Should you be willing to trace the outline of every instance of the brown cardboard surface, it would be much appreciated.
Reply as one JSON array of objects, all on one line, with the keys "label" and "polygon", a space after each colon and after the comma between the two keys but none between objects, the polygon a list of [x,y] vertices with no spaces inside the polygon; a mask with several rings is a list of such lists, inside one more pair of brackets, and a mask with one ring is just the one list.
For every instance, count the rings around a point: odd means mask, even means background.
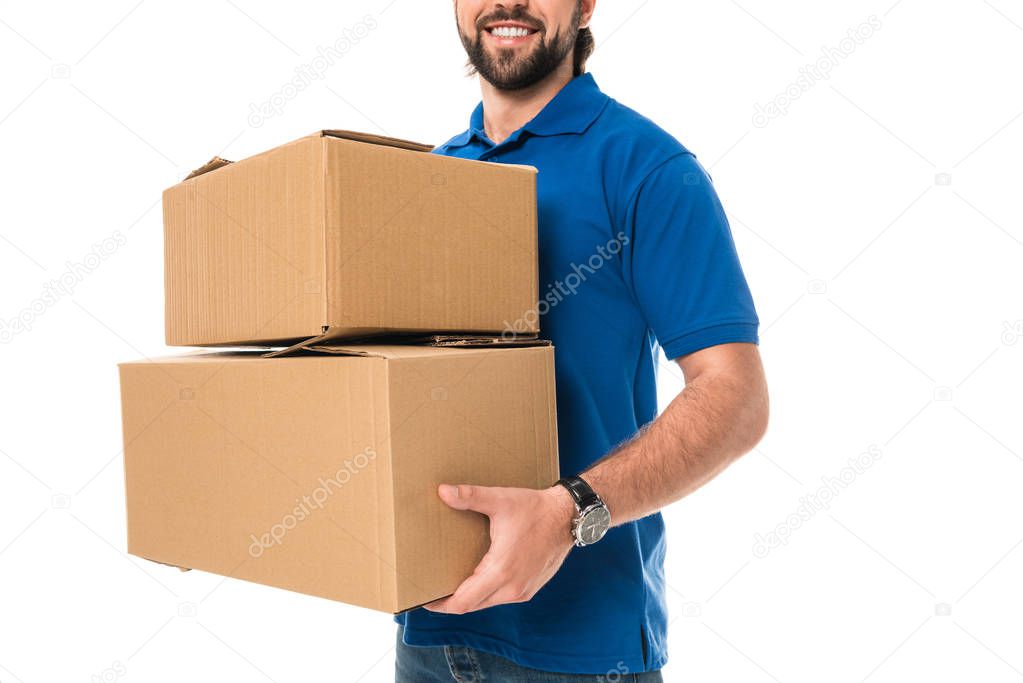
[{"label": "brown cardboard surface", "polygon": [[[538,297],[535,169],[430,155],[428,145],[347,131],[323,131],[233,163],[216,158],[164,193],[166,340],[171,345],[285,344],[330,332],[334,338],[360,337],[375,332],[499,334],[534,308]],[[528,336],[539,329],[519,328]]]},{"label": "brown cardboard surface", "polygon": [[[398,612],[449,594],[470,574],[487,547],[486,517],[445,507],[435,493],[440,482],[543,488],[558,478],[553,348],[448,348],[401,346],[339,346],[350,354],[265,358],[257,352],[205,353],[120,365],[121,377],[129,553],[163,563],[212,572],[388,612]],[[305,502],[321,500],[320,508]]]}]

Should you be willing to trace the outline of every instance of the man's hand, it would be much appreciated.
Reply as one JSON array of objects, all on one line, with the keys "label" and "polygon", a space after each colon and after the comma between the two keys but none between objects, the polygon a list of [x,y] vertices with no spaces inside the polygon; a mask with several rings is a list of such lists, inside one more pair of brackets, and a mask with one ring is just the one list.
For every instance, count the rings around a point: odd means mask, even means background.
[{"label": "man's hand", "polygon": [[424,608],[436,612],[459,614],[502,604],[528,601],[552,578],[573,546],[570,530],[575,507],[569,492],[559,485],[543,490],[463,485],[440,485],[438,494],[446,504],[455,509],[475,511],[489,516],[490,547],[472,575],[463,582],[452,595],[429,604]]}]

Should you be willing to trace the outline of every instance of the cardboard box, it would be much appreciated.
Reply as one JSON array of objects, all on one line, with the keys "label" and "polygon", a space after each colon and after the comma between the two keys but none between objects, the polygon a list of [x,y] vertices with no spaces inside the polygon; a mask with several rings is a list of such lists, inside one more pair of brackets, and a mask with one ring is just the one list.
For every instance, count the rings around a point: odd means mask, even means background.
[{"label": "cardboard box", "polygon": [[326,333],[335,340],[397,332],[502,333],[510,323],[526,334],[537,333],[536,316],[526,316],[538,301],[536,169],[430,155],[428,145],[344,131],[323,131],[235,163],[215,159],[163,194],[165,242],[166,340],[169,345],[280,345]]},{"label": "cardboard box", "polygon": [[199,354],[120,365],[123,418],[129,553],[158,562],[216,573],[388,612],[398,612],[450,594],[472,571],[488,547],[487,520],[480,514],[449,509],[436,495],[440,482],[546,488],[558,478],[553,347],[473,348],[469,347],[355,346],[329,348],[332,354],[269,358],[245,351]]}]

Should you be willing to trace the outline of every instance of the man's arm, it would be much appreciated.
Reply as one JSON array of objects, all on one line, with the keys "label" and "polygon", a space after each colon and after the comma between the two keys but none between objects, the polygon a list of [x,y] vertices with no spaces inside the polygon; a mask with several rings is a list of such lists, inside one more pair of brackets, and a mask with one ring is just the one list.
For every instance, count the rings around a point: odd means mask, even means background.
[{"label": "man's arm", "polygon": [[[765,433],[768,416],[768,392],[758,349],[754,344],[740,343],[716,345],[678,359],[686,379],[686,387],[661,415],[631,439],[583,473],[583,477],[608,505],[615,525],[644,517],[696,490],[740,456],[752,449]],[[449,597],[426,606],[437,612],[463,613],[505,603],[528,601],[556,572],[572,547],[569,528],[576,509],[567,491],[559,485],[540,491],[513,488],[441,485],[439,495],[452,508],[481,512],[490,518],[491,547],[474,573]]]},{"label": "man's arm", "polygon": [[583,477],[604,500],[611,512],[613,524],[617,525],[647,516],[694,491],[717,475],[734,460],[751,450],[761,439],[766,429],[768,417],[768,396],[765,377],[757,347],[752,344],[724,344],[699,351],[678,360],[686,380],[685,388],[660,415],[637,435],[583,473]]}]

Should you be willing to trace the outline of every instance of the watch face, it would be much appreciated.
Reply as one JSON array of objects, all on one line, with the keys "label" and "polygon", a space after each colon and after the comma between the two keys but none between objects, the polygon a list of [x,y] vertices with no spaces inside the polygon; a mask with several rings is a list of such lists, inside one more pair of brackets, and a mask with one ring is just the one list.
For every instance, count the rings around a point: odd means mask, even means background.
[{"label": "watch face", "polygon": [[610,513],[606,507],[595,507],[585,512],[579,523],[577,536],[582,543],[587,545],[595,543],[601,539],[607,531],[610,525]]}]

